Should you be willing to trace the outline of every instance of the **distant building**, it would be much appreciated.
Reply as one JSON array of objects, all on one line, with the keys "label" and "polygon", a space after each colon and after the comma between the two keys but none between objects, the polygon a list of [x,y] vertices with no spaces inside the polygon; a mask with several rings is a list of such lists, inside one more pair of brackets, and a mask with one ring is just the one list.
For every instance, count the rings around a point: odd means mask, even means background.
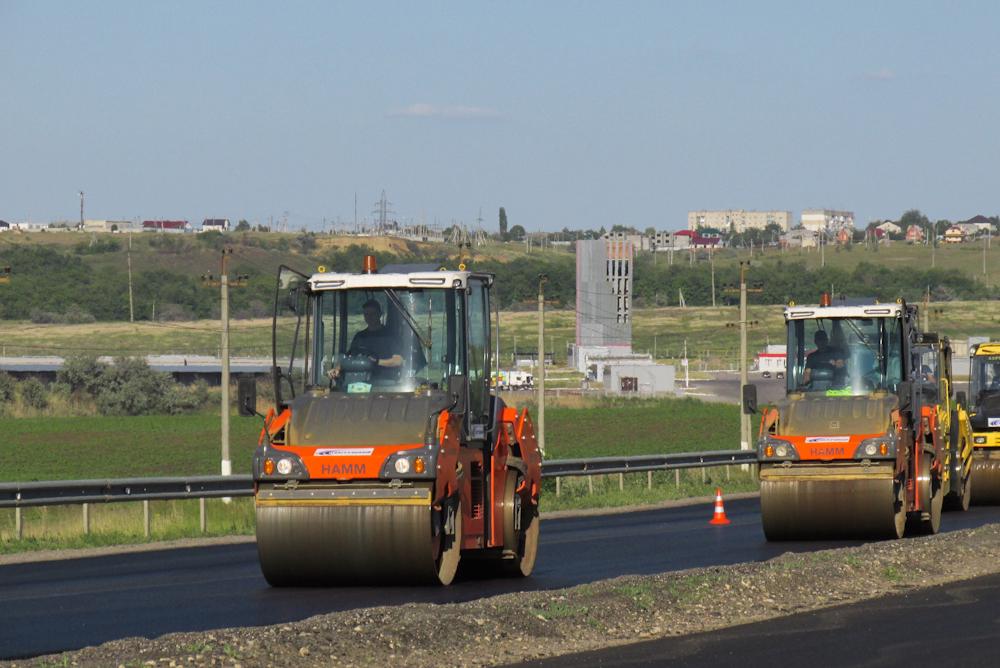
[{"label": "distant building", "polygon": [[675,238],[687,238],[687,248],[718,248],[722,246],[720,237],[710,237],[701,235],[694,231],[690,230],[681,230],[674,233]]},{"label": "distant building", "polygon": [[974,228],[975,232],[971,233],[991,232],[993,228],[993,224],[990,219],[982,215],[978,215],[965,221],[961,221],[955,224],[962,227],[969,233],[970,230]]},{"label": "distant building", "polygon": [[652,241],[650,237],[637,233],[622,232],[608,232],[603,235],[601,239],[618,242],[626,242],[631,243],[636,250],[650,250]]},{"label": "distant building", "polygon": [[147,232],[180,233],[190,232],[191,227],[187,220],[147,220],[142,222],[142,231]]},{"label": "distant building", "polygon": [[923,227],[915,224],[908,225],[905,235],[905,240],[910,243],[923,243],[926,237]]},{"label": "distant building", "polygon": [[786,345],[771,344],[766,346],[764,351],[758,353],[756,357],[756,367],[758,371],[778,372],[782,372],[786,371],[787,351]]},{"label": "distant building", "polygon": [[782,231],[787,231],[790,227],[792,215],[790,211],[750,211],[739,209],[735,210],[711,210],[692,211],[688,212],[688,230],[695,230],[706,228],[713,228],[725,232],[741,233],[750,229],[764,229],[770,224],[778,225]]},{"label": "distant building", "polygon": [[806,229],[817,232],[836,232],[845,227],[854,229],[854,212],[820,209],[807,209],[802,211],[800,218],[800,226]]},{"label": "distant building", "polygon": [[0,220],[0,232],[7,231],[11,230],[11,224],[6,221]]},{"label": "distant building", "polygon": [[124,232],[132,230],[134,224],[130,221],[124,220],[85,220],[82,228],[84,232],[95,233],[107,233]]},{"label": "distant building", "polygon": [[961,243],[966,241],[968,237],[967,231],[961,226],[956,224],[949,227],[944,233],[943,238],[946,243]]},{"label": "distant building", "polygon": [[782,235],[779,240],[779,244],[785,248],[815,248],[818,244],[817,237],[817,233],[813,231],[801,228],[796,228]]},{"label": "distant building", "polygon": [[609,364],[604,366],[602,378],[605,391],[610,394],[623,394],[652,395],[675,392],[675,366],[654,364],[651,360],[637,359],[618,364]]},{"label": "distant building", "polygon": [[886,221],[876,225],[876,229],[882,231],[886,235],[900,235],[903,231],[899,225],[891,221]]},{"label": "distant building", "polygon": [[229,231],[230,227],[230,223],[229,219],[204,219],[201,228],[201,232],[217,231],[222,233]]}]

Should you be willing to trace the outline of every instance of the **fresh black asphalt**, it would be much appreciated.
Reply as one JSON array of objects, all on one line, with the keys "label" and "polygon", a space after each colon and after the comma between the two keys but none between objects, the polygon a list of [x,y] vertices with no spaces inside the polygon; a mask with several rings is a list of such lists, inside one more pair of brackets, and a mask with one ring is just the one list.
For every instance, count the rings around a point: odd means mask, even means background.
[{"label": "fresh black asphalt", "polygon": [[1000,595],[1000,575],[989,576],[801,614],[699,634],[667,638],[518,664],[525,668],[625,668],[661,666],[682,667],[768,666],[879,667],[902,666],[997,666],[1000,641],[1000,617],[996,608]]},{"label": "fresh black asphalt", "polygon": [[[130,636],[154,637],[171,632],[273,624],[304,619],[313,615],[340,610],[412,602],[459,602],[511,591],[558,588],[629,574],[648,574],[706,566],[765,560],[788,551],[805,551],[859,544],[851,541],[768,543],[761,534],[758,499],[728,500],[729,526],[708,526],[713,507],[709,504],[609,515],[546,520],[542,524],[542,539],[535,574],[526,580],[461,578],[450,587],[270,588],[261,576],[253,543],[120,554],[111,556],[0,566],[0,658],[16,658],[73,649]],[[1000,521],[1000,508],[983,508],[944,516],[943,531],[965,528]]]}]

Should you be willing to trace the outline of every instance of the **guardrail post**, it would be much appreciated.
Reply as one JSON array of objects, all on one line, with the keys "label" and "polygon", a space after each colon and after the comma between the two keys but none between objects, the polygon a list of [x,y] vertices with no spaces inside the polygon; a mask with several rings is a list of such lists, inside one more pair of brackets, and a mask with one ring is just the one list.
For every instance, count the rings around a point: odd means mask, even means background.
[{"label": "guardrail post", "polygon": [[675,485],[678,490],[680,489],[680,469],[678,468],[679,469],[675,469]]},{"label": "guardrail post", "polygon": [[200,523],[200,529],[202,533],[205,533],[207,529],[206,506],[206,499],[203,497],[199,499]]},{"label": "guardrail post", "polygon": [[593,485],[593,478],[592,474],[587,476],[588,484],[588,492],[591,496],[594,492]]},{"label": "guardrail post", "polygon": [[725,466],[726,478],[727,482],[730,481],[730,467],[728,464]]},{"label": "guardrail post", "polygon": [[149,538],[151,534],[151,525],[150,504],[149,500],[143,500],[144,531],[144,537]]},{"label": "guardrail post", "polygon": [[82,504],[83,524],[83,533],[88,536],[90,532],[90,523],[89,504],[87,503]]},{"label": "guardrail post", "polygon": [[703,484],[706,484],[707,480],[706,475],[706,471],[707,471],[706,467],[701,467],[701,479]]},{"label": "guardrail post", "polygon": [[561,477],[556,476],[555,480],[556,490],[556,497],[560,496],[561,492]]},{"label": "guardrail post", "polygon": [[16,538],[20,541],[23,537],[23,527],[22,508],[18,507],[15,510],[15,528]]},{"label": "guardrail post", "polygon": [[624,473],[619,473],[619,489],[620,491],[624,491]]},{"label": "guardrail post", "polygon": [[650,469],[650,471],[647,471],[647,488],[652,491],[653,481],[653,473]]}]

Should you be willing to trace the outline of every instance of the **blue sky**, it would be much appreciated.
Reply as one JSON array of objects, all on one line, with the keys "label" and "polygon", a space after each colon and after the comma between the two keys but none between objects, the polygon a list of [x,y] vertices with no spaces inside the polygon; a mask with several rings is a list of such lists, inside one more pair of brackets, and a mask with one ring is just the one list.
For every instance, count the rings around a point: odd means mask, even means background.
[{"label": "blue sky", "polygon": [[498,206],[506,207],[510,221],[532,230],[625,225],[684,228],[687,210],[703,208],[787,209],[838,208],[854,210],[860,223],[918,208],[933,219],[997,214],[1000,100],[1000,3],[863,2],[839,3],[763,2],[454,2],[260,3],[238,2],[0,2],[0,219],[75,219],[83,189],[89,218],[243,218],[264,222],[287,212],[290,226],[320,229],[323,219],[353,222],[355,192],[360,216],[369,216],[383,188],[400,219],[474,223],[481,208],[487,229],[495,229]]}]

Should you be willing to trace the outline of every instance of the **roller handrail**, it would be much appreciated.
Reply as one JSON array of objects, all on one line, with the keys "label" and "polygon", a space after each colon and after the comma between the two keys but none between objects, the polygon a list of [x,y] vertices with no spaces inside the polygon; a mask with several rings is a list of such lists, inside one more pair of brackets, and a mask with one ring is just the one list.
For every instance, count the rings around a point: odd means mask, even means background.
[{"label": "roller handrail", "polygon": [[[253,496],[252,475],[231,475],[227,476],[196,476],[16,482],[0,483],[0,508],[9,508],[150,500],[165,500]],[[722,450],[714,451],[621,457],[606,457],[551,460],[542,463],[542,476],[547,478],[582,476],[720,466],[726,465],[755,463],[757,459],[756,451]]]}]

